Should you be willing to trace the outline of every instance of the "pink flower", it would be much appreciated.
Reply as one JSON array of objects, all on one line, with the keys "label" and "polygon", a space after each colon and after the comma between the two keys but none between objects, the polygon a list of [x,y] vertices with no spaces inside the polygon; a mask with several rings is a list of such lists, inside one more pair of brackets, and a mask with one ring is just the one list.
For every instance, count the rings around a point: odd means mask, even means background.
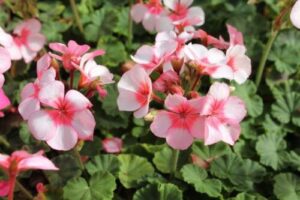
[{"label": "pink flower", "polygon": [[[35,19],[29,19],[20,24],[16,26],[13,32],[13,36],[11,36],[6,33],[1,29],[0,31],[0,35],[3,39],[4,40],[0,40],[0,43],[9,51],[11,59],[14,60],[20,60],[22,57],[26,63],[28,63],[34,59],[39,51],[43,48],[44,45],[46,40],[45,36],[40,33],[41,27],[41,25],[39,21]],[[2,41],[5,40],[4,42]]]},{"label": "pink flower", "polygon": [[200,113],[203,118],[200,124],[201,130],[199,130],[203,135],[206,146],[212,144],[222,141],[227,143],[233,145],[239,137],[240,133],[240,126],[239,124],[246,115],[246,109],[244,104],[242,100],[234,96],[230,96],[230,89],[228,85],[224,83],[215,82],[210,88],[207,95],[201,99],[200,107],[202,108]]},{"label": "pink flower", "polygon": [[86,54],[82,57],[81,62],[79,68],[78,68],[81,73],[80,82],[80,86],[87,86],[93,89],[95,88],[98,92],[101,97],[106,96],[107,92],[106,91],[103,87],[104,85],[114,83],[113,79],[113,75],[106,67],[102,65],[98,65],[93,59],[90,59],[95,55],[90,55],[94,53],[90,53]]},{"label": "pink flower", "polygon": [[204,24],[205,17],[204,12],[201,7],[193,7],[189,8],[189,7],[193,2],[193,0],[164,0],[164,2],[165,6],[171,10],[171,12],[169,16],[175,25],[183,25],[184,27],[189,26],[200,26]]},{"label": "pink flower", "polygon": [[141,67],[145,69],[148,74],[149,72],[149,74],[163,63],[163,55],[159,54],[162,53],[160,49],[153,47],[155,46],[144,45],[139,48],[134,56],[131,56],[132,60],[136,63],[137,63],[139,67]]},{"label": "pink flower", "polygon": [[183,150],[188,148],[193,142],[193,138],[202,138],[201,129],[201,118],[199,114],[201,109],[200,104],[200,98],[189,100],[182,96],[177,94],[171,95],[169,94],[165,101],[165,106],[168,110],[159,111],[155,117],[150,127],[151,131],[158,137],[165,138],[168,144],[175,149]]},{"label": "pink flower", "polygon": [[213,78],[225,78],[231,80],[233,79],[232,68],[226,65],[226,57],[223,51],[220,50],[215,48],[208,49],[202,45],[198,44],[189,44],[184,47],[184,52],[188,60],[192,61],[192,63],[196,65],[198,68],[199,73],[203,74],[207,74],[211,76]]},{"label": "pink flower", "polygon": [[102,144],[105,152],[110,153],[120,153],[122,149],[123,143],[123,142],[120,138],[114,137],[110,138],[107,138],[102,141]]},{"label": "pink flower", "polygon": [[290,18],[290,19],[292,23],[296,28],[300,29],[300,1],[298,0],[297,0],[293,7],[291,11]]},{"label": "pink flower", "polygon": [[164,8],[161,3],[161,0],[149,0],[149,2],[145,4],[143,3],[139,3],[134,5],[131,9],[131,15],[133,19],[136,23],[138,23],[142,22],[143,25],[146,30],[150,32],[155,32],[168,31],[173,29],[172,21],[168,18],[167,14],[168,14],[166,10]]},{"label": "pink flower", "polygon": [[89,109],[92,105],[88,99],[76,90],[69,90],[65,95],[65,89],[63,83],[59,81],[55,81],[43,87],[42,87],[39,93],[39,98],[42,104],[48,108],[46,109],[42,109],[31,114],[28,120],[29,128],[31,132],[36,139],[46,141],[51,148],[58,150],[70,150],[76,145],[78,138],[84,140],[92,140],[95,126],[95,120],[92,113]]},{"label": "pink flower", "polygon": [[231,68],[233,76],[233,80],[235,80],[238,84],[242,84],[243,83],[247,80],[251,73],[251,61],[249,57],[245,55],[246,50],[245,46],[239,45],[234,45],[236,46],[232,46],[227,50],[226,54],[227,62],[227,66],[229,66]]},{"label": "pink flower", "polygon": [[144,117],[148,112],[152,91],[152,84],[151,80],[146,72],[143,68],[135,67],[123,74],[118,84],[118,88],[119,94],[117,101],[118,106],[120,111],[135,111],[134,114],[135,117],[138,118]]},{"label": "pink flower", "polygon": [[229,42],[225,41],[220,35],[219,39],[214,37],[210,35],[204,31],[200,29],[200,30],[195,31],[194,36],[194,38],[200,38],[205,46],[211,45],[216,48],[223,49],[227,49],[231,46],[240,45],[244,46],[243,36],[241,32],[240,32],[234,27],[228,24],[226,26],[229,34],[229,38],[230,38]]},{"label": "pink flower", "polygon": [[7,173],[8,177],[8,181],[0,181],[0,196],[5,196],[9,195],[8,199],[13,199],[13,194],[15,185],[16,177],[18,176],[20,172],[26,171],[31,169],[50,170],[58,170],[58,168],[53,164],[51,160],[50,160],[44,156],[43,155],[44,151],[40,151],[34,154],[31,154],[25,151],[22,150],[13,152],[11,156],[0,154],[0,167]]},{"label": "pink flower", "polygon": [[179,85],[180,81],[180,79],[177,73],[174,71],[168,70],[170,71],[165,72],[162,74],[160,76],[153,84],[153,89],[160,92],[166,92],[172,90],[172,87],[176,85]]},{"label": "pink flower", "polygon": [[[79,67],[81,60],[82,56],[86,53],[87,53],[90,48],[90,46],[86,45],[80,45],[75,42],[76,41],[70,40],[67,45],[60,43],[50,43],[49,45],[50,49],[51,49],[62,54],[60,56],[55,54],[50,53],[51,56],[63,62],[63,67],[64,65],[65,69],[70,71],[74,70]],[[104,50],[98,50],[93,53],[89,53],[89,55],[95,56],[104,54]]]},{"label": "pink flower", "polygon": [[55,71],[52,67],[50,68],[51,59],[49,55],[47,54],[46,54],[38,60],[37,65],[37,75],[38,77],[34,83],[29,83],[25,85],[21,92],[21,102],[18,107],[18,110],[24,120],[28,120],[31,114],[39,110],[40,110],[40,106],[39,93],[42,87],[46,85],[50,84],[55,81],[56,72]]},{"label": "pink flower", "polygon": [[10,105],[10,101],[6,95],[5,94],[2,88],[5,80],[3,73],[5,73],[11,66],[11,61],[10,56],[7,50],[1,47],[0,46],[0,116],[3,116],[3,114],[1,111],[3,109],[9,105]]}]

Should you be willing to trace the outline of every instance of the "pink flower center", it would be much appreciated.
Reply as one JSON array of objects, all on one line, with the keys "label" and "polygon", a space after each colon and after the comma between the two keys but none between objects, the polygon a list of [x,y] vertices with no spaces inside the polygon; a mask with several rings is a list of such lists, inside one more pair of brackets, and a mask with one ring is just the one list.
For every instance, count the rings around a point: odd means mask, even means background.
[{"label": "pink flower center", "polygon": [[149,12],[154,15],[159,15],[163,10],[163,8],[161,4],[160,0],[150,0],[148,4],[146,5],[148,8],[148,12]]},{"label": "pink flower center", "polygon": [[147,103],[150,92],[150,91],[149,87],[147,83],[142,83],[138,90],[138,92],[136,94],[136,99],[139,103],[141,105],[145,105]]},{"label": "pink flower center", "polygon": [[174,21],[178,21],[183,19],[187,16],[188,10],[188,8],[183,5],[182,6],[179,2],[177,5],[176,3],[175,9],[170,16],[170,18]]},{"label": "pink flower center", "polygon": [[57,104],[58,109],[52,110],[49,113],[54,122],[56,122],[56,124],[63,124],[67,125],[71,124],[72,119],[74,114],[74,109],[73,111],[71,104],[63,100],[60,100]]},{"label": "pink flower center", "polygon": [[19,47],[23,45],[26,45],[28,36],[30,32],[28,29],[24,28],[21,30],[21,34],[19,36],[15,36],[13,39],[17,46],[19,46]]}]

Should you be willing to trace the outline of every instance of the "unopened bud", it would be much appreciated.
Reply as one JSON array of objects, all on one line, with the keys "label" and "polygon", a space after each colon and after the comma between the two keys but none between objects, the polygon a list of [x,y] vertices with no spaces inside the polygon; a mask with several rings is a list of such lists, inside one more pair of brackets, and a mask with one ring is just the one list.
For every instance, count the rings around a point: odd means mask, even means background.
[{"label": "unopened bud", "polygon": [[154,118],[157,114],[157,110],[153,109],[150,110],[150,111],[144,118],[145,121],[151,122],[155,119]]}]

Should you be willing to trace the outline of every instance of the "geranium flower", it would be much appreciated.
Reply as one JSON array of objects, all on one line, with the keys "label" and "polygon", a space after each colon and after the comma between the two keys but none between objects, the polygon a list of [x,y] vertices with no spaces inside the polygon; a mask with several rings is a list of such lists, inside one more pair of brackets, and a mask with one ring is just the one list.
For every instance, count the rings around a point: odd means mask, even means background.
[{"label": "geranium flower", "polygon": [[7,50],[2,47],[0,47],[0,117],[4,115],[1,111],[3,109],[9,105],[10,105],[10,101],[6,95],[5,94],[2,88],[5,81],[5,79],[3,73],[5,73],[11,66],[11,61],[10,56]]},{"label": "geranium flower", "polygon": [[227,66],[226,61],[226,57],[223,51],[220,50],[215,48],[208,49],[204,46],[199,44],[189,44],[184,47],[184,52],[188,60],[190,60],[193,64],[197,66],[198,72],[202,74],[206,74],[212,77],[213,78],[225,78],[231,80],[233,79],[232,67]]},{"label": "geranium flower", "polygon": [[178,75],[175,71],[170,70],[166,72],[165,72],[162,74],[160,76],[153,84],[153,89],[160,92],[165,92],[170,91],[173,86],[179,85],[180,81],[180,77]]},{"label": "geranium flower", "polygon": [[27,63],[31,62],[36,56],[38,52],[42,49],[44,45],[46,40],[45,36],[40,33],[41,27],[41,25],[39,21],[35,19],[29,19],[16,26],[13,32],[13,36],[11,36],[3,31],[1,28],[0,33],[0,37],[4,38],[0,41],[0,42],[8,51],[12,60],[19,60],[23,58],[26,63]]},{"label": "geranium flower", "polygon": [[300,1],[298,0],[297,0],[293,7],[291,11],[290,18],[290,19],[292,23],[296,28],[300,29]]},{"label": "geranium flower", "polygon": [[164,2],[165,6],[171,10],[171,13],[169,15],[170,18],[175,25],[181,25],[185,27],[188,26],[199,26],[203,25],[205,20],[205,16],[204,12],[201,7],[193,7],[189,8],[190,6],[193,2],[193,0],[164,0]]},{"label": "geranium flower", "polygon": [[193,142],[193,138],[202,138],[201,127],[201,116],[199,115],[201,110],[200,103],[200,98],[189,100],[182,96],[177,94],[171,95],[169,94],[165,101],[165,106],[168,110],[159,111],[155,117],[150,127],[151,131],[158,137],[165,138],[168,144],[175,149],[183,150],[188,148]]},{"label": "geranium flower", "polygon": [[245,55],[246,50],[245,46],[239,45],[234,45],[236,46],[232,46],[227,50],[226,55],[227,60],[226,64],[231,68],[233,76],[233,80],[235,80],[238,84],[242,84],[243,83],[247,80],[251,73],[251,61],[249,57]]},{"label": "geranium flower", "polygon": [[122,149],[123,143],[123,142],[120,138],[114,137],[110,138],[105,138],[102,142],[103,148],[105,152],[110,153],[120,153]]},{"label": "geranium flower", "polygon": [[113,75],[106,67],[102,65],[98,65],[93,59],[90,59],[90,57],[94,57],[87,54],[85,54],[82,58],[80,63],[80,67],[78,68],[81,73],[80,80],[80,86],[88,86],[89,88],[96,89],[101,97],[102,97],[106,96],[107,92],[106,91],[103,87],[104,85],[114,83],[113,79]]},{"label": "geranium flower", "polygon": [[37,65],[37,77],[38,77],[34,83],[29,83],[25,85],[21,92],[21,102],[18,107],[18,110],[24,120],[28,120],[31,114],[39,110],[40,110],[40,106],[39,93],[42,87],[46,85],[50,84],[55,81],[56,72],[55,71],[52,67],[50,68],[51,59],[49,55],[47,54],[46,54],[38,60]]},{"label": "geranium flower", "polygon": [[95,126],[95,120],[92,113],[89,109],[92,105],[88,99],[79,92],[75,90],[69,90],[65,95],[65,89],[63,83],[59,81],[55,81],[43,87],[42,87],[39,93],[39,98],[42,104],[48,108],[46,109],[42,109],[33,113],[28,120],[29,128],[31,132],[36,139],[46,141],[51,148],[58,150],[70,150],[76,145],[78,138],[84,140],[92,140]]},{"label": "geranium flower", "polygon": [[208,145],[216,143],[222,141],[227,143],[233,145],[239,137],[240,133],[240,126],[239,124],[246,115],[246,109],[244,104],[242,100],[234,96],[230,96],[230,89],[228,85],[224,83],[215,82],[210,88],[207,95],[201,99],[201,105],[200,103],[201,110],[200,114],[203,118],[200,124],[201,131],[203,135],[205,144]]},{"label": "geranium flower", "polygon": [[152,84],[151,80],[146,72],[143,68],[135,67],[123,74],[118,84],[119,95],[117,99],[118,108],[122,111],[135,111],[134,114],[135,117],[138,118],[144,117],[148,112],[152,91]]},{"label": "geranium flower", "polygon": [[131,11],[131,15],[133,20],[137,23],[143,22],[142,23],[143,25],[146,30],[150,32],[157,32],[168,31],[173,29],[172,21],[170,19],[167,15],[168,15],[167,11],[164,8],[161,2],[161,0],[149,0],[149,2],[144,4],[145,3],[138,3],[132,6]]},{"label": "geranium flower", "polygon": [[[79,67],[81,60],[82,56],[86,53],[87,53],[90,48],[90,46],[85,44],[84,45],[80,45],[75,42],[76,41],[70,40],[67,45],[60,43],[50,43],[49,46],[52,50],[60,53],[62,55],[58,55],[50,53],[51,56],[61,61],[62,61],[63,65],[65,69],[70,71],[74,70]],[[105,52],[102,50],[97,50],[92,54],[90,53],[89,55],[95,56],[99,55],[103,55]]]},{"label": "geranium flower", "polygon": [[[13,195],[15,184],[16,177],[18,176],[20,172],[26,171],[31,169],[50,170],[58,170],[58,169],[53,163],[53,162],[44,156],[43,157],[44,152],[40,151],[34,154],[31,154],[25,151],[21,150],[20,151],[16,151],[11,154],[11,156],[0,154],[0,166],[7,174],[9,179],[4,181],[0,181],[0,196],[6,196],[9,194]],[[10,197],[13,199],[12,195]]]}]

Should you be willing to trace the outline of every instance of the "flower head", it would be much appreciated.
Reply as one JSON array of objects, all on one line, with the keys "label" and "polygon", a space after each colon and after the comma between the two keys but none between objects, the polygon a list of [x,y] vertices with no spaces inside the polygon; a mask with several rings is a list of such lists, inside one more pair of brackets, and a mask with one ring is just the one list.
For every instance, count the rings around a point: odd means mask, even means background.
[{"label": "flower head", "polygon": [[33,135],[37,139],[46,141],[51,148],[58,150],[70,150],[77,144],[78,139],[89,140],[93,138],[93,136],[95,125],[95,120],[92,113],[89,109],[92,105],[88,99],[79,92],[75,90],[69,90],[65,95],[65,89],[63,83],[59,81],[55,81],[41,89],[39,93],[39,98],[42,104],[49,109],[42,109],[31,114],[28,120],[29,128]]},{"label": "flower head", "polygon": [[118,88],[119,94],[117,101],[118,106],[120,111],[135,111],[134,114],[135,117],[138,118],[144,117],[148,112],[152,91],[152,84],[151,80],[146,72],[143,68],[135,67],[123,74],[118,84]]},{"label": "flower head", "polygon": [[292,23],[296,28],[300,29],[300,1],[298,0],[297,0],[293,7],[291,11],[290,18]]},{"label": "flower head", "polygon": [[6,33],[1,29],[0,32],[0,37],[4,38],[0,41],[0,42],[8,51],[12,60],[20,60],[22,57],[26,63],[28,63],[33,60],[36,56],[38,51],[42,49],[44,45],[46,40],[45,36],[40,33],[41,27],[41,25],[39,21],[35,19],[29,19],[16,26],[13,32],[12,36]]},{"label": "flower head", "polygon": [[180,95],[176,94],[172,95],[169,94],[165,101],[165,106],[168,110],[159,111],[151,125],[150,128],[154,135],[158,136],[156,137],[166,138],[167,143],[173,148],[183,150],[188,148],[192,143],[195,138],[202,138],[200,130],[201,121],[200,112],[201,109],[200,104],[200,100],[199,98],[188,100],[184,97]]},{"label": "flower head", "polygon": [[202,116],[201,129],[206,146],[221,141],[223,141],[229,144],[233,145],[239,137],[240,133],[240,126],[239,124],[246,115],[246,109],[244,104],[242,100],[234,96],[230,96],[230,89],[228,85],[224,83],[215,82],[210,88],[207,95],[201,99],[201,110],[200,115]]}]

